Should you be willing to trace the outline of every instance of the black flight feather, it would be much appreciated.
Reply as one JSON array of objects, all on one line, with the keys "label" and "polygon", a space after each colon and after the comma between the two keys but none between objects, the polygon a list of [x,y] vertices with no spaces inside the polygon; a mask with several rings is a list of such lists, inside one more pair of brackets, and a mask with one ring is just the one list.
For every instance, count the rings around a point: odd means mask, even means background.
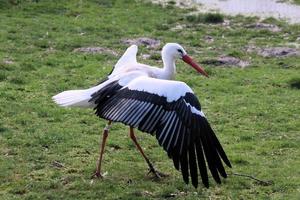
[{"label": "black flight feather", "polygon": [[173,160],[174,166],[177,170],[181,170],[182,176],[185,183],[189,183],[189,177],[191,177],[191,181],[194,187],[198,187],[198,174],[200,174],[203,183],[207,188],[209,185],[207,167],[208,167],[213,177],[217,183],[222,183],[219,174],[226,178],[227,175],[222,163],[221,158],[226,164],[231,167],[229,160],[214,132],[211,128],[205,117],[192,112],[192,108],[201,111],[201,106],[195,95],[189,92],[175,101],[169,102],[166,97],[150,93],[146,91],[141,91],[131,90],[127,88],[123,88],[117,81],[113,81],[92,95],[91,102],[94,102],[96,115],[105,119],[124,123],[132,127],[136,127],[140,130],[151,134],[155,134],[159,143],[167,152],[169,157]]}]

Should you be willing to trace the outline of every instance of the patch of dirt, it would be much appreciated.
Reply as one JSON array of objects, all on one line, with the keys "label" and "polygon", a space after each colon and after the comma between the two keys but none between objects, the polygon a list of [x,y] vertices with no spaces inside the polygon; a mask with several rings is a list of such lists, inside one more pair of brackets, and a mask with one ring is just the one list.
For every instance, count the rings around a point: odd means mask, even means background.
[{"label": "patch of dirt", "polygon": [[154,39],[153,38],[141,37],[142,38],[130,39],[124,39],[121,41],[125,44],[130,45],[136,44],[134,45],[144,45],[148,48],[155,48],[159,47],[161,43],[160,40]]},{"label": "patch of dirt", "polygon": [[114,51],[110,49],[102,47],[80,47],[82,48],[77,48],[72,51],[75,52],[80,52],[85,53],[96,54],[98,53],[103,54],[101,53],[106,54],[110,54],[115,56],[119,56],[117,55],[119,54]]},{"label": "patch of dirt", "polygon": [[275,57],[280,56],[278,57],[284,56],[282,57],[289,56],[298,56],[300,55],[300,51],[296,49],[292,48],[284,47],[277,47],[273,48],[267,48],[263,49],[259,52],[262,56],[267,57]]},{"label": "patch of dirt", "polygon": [[246,26],[246,28],[252,28],[262,30],[268,30],[272,32],[280,32],[281,30],[281,28],[276,25],[272,24],[262,23],[254,23],[256,24],[251,24]]},{"label": "patch of dirt", "polygon": [[283,57],[296,56],[300,56],[300,50],[295,48],[285,47],[270,47],[262,48],[254,46],[248,46],[246,49],[246,51],[251,53],[254,52],[264,57]]},{"label": "patch of dirt", "polygon": [[244,68],[250,65],[250,63],[249,61],[245,61],[235,57],[229,56],[220,56],[220,57],[216,59],[207,60],[200,62],[203,64],[205,64],[217,66],[225,66],[223,67],[229,66]]}]

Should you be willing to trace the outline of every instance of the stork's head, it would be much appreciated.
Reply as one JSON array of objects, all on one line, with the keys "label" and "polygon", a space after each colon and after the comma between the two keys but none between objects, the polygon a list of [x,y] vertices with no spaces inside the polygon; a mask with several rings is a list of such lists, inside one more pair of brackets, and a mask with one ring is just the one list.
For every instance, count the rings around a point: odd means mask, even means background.
[{"label": "stork's head", "polygon": [[162,51],[163,55],[165,54],[169,56],[174,59],[179,58],[180,58],[185,62],[191,66],[195,69],[200,73],[205,76],[208,77],[208,75],[200,65],[193,61],[193,60],[187,53],[182,46],[176,43],[168,43],[163,47]]}]

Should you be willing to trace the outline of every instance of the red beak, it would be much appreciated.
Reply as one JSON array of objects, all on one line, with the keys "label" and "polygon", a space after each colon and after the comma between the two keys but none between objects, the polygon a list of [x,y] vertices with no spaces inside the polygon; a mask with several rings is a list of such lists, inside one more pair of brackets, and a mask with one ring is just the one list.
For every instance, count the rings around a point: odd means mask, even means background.
[{"label": "red beak", "polygon": [[196,62],[194,62],[192,58],[187,55],[184,55],[182,58],[183,61],[190,65],[200,73],[205,76],[208,77],[209,77],[207,73],[205,72],[203,68],[199,66]]}]

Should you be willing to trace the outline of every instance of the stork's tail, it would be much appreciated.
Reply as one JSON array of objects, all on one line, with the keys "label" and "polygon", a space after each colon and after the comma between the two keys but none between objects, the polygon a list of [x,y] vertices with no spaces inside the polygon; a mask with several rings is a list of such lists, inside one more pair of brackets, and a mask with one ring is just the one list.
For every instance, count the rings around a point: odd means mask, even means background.
[{"label": "stork's tail", "polygon": [[52,97],[53,101],[60,106],[65,107],[82,107],[87,108],[92,106],[92,102],[88,102],[91,98],[91,92],[90,94],[89,90],[68,90],[70,91],[65,91],[58,94]]}]

